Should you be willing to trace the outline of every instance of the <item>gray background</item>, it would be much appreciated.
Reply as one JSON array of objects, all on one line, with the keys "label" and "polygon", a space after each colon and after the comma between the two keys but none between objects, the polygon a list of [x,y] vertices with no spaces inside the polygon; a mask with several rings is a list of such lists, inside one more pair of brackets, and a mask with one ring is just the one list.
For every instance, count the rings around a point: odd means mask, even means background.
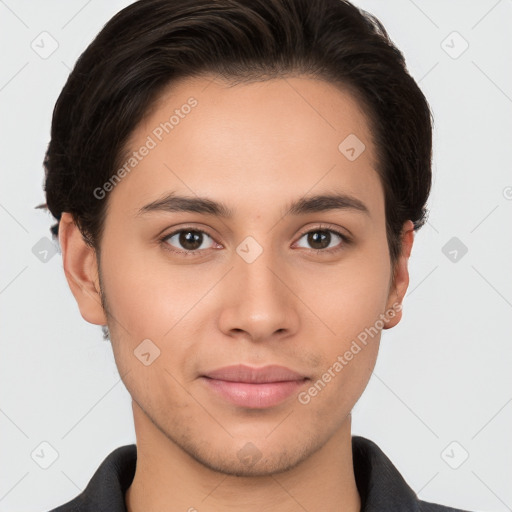
[{"label": "gray background", "polygon": [[[404,304],[404,318],[397,327],[383,333],[380,356],[368,388],[354,409],[354,432],[375,440],[388,455],[421,498],[471,510],[512,511],[512,388],[511,384],[512,242],[512,175],[510,168],[512,145],[512,38],[512,1],[358,0],[355,4],[377,15],[407,59],[408,67],[429,100],[435,117],[434,150],[434,179],[429,222],[417,234],[410,264],[411,282]],[[43,511],[63,503],[81,492],[102,460],[116,447],[135,441],[130,399],[116,369],[109,343],[102,340],[100,327],[84,322],[64,277],[61,256],[48,239],[52,216],[33,207],[44,201],[42,162],[49,136],[52,108],[75,60],[112,15],[131,2],[89,0],[55,1],[0,0],[0,37],[2,56],[0,75],[1,135],[0,220],[3,241],[0,252],[0,512]]]}]

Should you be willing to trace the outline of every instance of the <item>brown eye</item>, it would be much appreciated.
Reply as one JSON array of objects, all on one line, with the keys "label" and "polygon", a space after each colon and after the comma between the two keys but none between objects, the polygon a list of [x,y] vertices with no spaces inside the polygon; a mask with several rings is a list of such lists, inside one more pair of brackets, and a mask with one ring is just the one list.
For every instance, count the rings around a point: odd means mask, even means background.
[{"label": "brown eye", "polygon": [[314,231],[307,234],[307,240],[310,245],[315,249],[323,249],[328,248],[331,240],[331,234],[327,231]]},{"label": "brown eye", "polygon": [[175,252],[186,252],[197,251],[200,249],[207,249],[210,247],[204,247],[205,238],[211,238],[207,233],[201,230],[193,229],[181,229],[166,236],[163,240],[170,245],[178,250]]},{"label": "brown eye", "polygon": [[305,233],[301,236],[301,240],[305,239],[307,244],[311,250],[328,253],[337,251],[342,249],[349,241],[348,237],[337,231],[332,229],[316,228],[318,229],[311,230]]}]

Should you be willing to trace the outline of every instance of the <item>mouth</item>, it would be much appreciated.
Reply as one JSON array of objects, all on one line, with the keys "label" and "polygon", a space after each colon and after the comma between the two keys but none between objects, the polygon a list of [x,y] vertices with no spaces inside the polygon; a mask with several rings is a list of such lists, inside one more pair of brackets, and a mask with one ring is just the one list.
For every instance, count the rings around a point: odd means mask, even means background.
[{"label": "mouth", "polygon": [[242,365],[234,365],[211,371],[201,376],[208,389],[225,400],[237,406],[254,409],[262,409],[276,406],[298,391],[310,379],[286,367],[275,365],[271,365],[259,368]]}]

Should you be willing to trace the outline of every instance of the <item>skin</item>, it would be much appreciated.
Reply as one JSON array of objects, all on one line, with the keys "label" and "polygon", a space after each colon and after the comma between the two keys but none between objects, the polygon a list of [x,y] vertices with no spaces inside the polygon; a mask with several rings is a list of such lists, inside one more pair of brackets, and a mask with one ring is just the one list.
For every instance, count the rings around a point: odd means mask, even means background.
[{"label": "skin", "polygon": [[[138,455],[135,477],[125,497],[129,512],[205,510],[213,511],[360,511],[360,502],[352,466],[350,412],[366,386],[376,362],[380,332],[306,405],[299,403],[296,393],[276,406],[258,410],[235,406],[212,392],[199,377],[206,371],[241,362],[255,367],[278,363],[311,378],[300,391],[307,390],[342,355],[361,332],[403,299],[409,282],[407,267],[413,241],[413,222],[404,222],[401,257],[391,266],[385,230],[384,192],[375,167],[375,151],[366,117],[350,93],[321,80],[299,76],[229,86],[219,78],[204,76],[180,81],[164,92],[156,106],[133,133],[128,146],[138,150],[153,130],[192,95],[199,103],[109,194],[100,258],[83,240],[69,212],[62,215],[59,235],[66,277],[85,321],[109,327],[116,364],[132,400]],[[199,213],[158,212],[137,216],[139,208],[171,191],[192,197],[203,196],[225,203],[236,212],[231,220]],[[334,210],[297,216],[286,214],[286,206],[300,197],[334,191],[350,194],[366,204],[369,214],[353,210]],[[163,242],[158,239],[182,227],[207,230],[197,257],[173,253],[191,247],[180,245],[178,236]],[[320,230],[323,225],[353,237],[348,245],[333,233],[322,254],[303,233]],[[350,134],[356,134],[367,148],[355,161],[349,161],[337,147]],[[133,353],[143,339],[151,339],[161,354],[147,367]],[[250,235],[264,251],[249,264],[235,250]],[[244,447],[262,456],[254,465],[243,461],[236,455]],[[385,320],[384,330],[400,322],[401,310]],[[324,252],[333,247],[342,248],[334,253]]]}]

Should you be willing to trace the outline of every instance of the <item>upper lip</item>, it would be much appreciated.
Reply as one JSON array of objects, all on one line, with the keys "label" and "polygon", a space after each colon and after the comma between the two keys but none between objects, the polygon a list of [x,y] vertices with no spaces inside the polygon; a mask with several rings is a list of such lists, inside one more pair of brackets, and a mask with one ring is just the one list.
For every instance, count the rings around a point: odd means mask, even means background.
[{"label": "upper lip", "polygon": [[208,372],[203,376],[214,379],[234,382],[255,383],[266,383],[305,380],[306,377],[286,367],[277,365],[270,365],[262,367],[254,367],[241,364],[221,368]]}]

